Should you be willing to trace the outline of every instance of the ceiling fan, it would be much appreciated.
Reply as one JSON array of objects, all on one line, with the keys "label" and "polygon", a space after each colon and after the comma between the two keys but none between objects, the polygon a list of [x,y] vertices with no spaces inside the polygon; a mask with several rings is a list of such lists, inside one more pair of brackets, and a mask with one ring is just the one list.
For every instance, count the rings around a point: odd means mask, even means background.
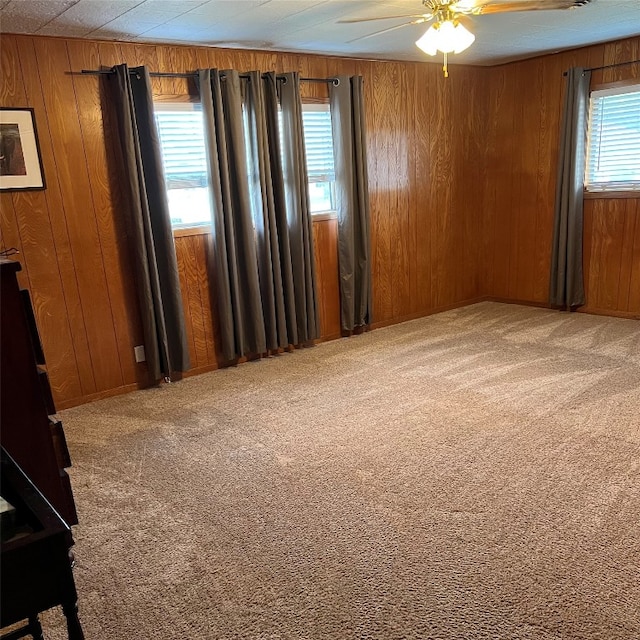
[{"label": "ceiling fan", "polygon": [[556,10],[573,9],[590,3],[593,0],[421,0],[426,9],[425,13],[377,17],[373,18],[356,18],[340,20],[339,23],[353,23],[404,18],[413,18],[408,22],[375,32],[363,37],[368,38],[411,25],[427,23],[433,21],[433,23],[421,38],[415,44],[429,55],[435,55],[440,50],[444,55],[444,76],[448,77],[447,57],[449,53],[459,53],[467,48],[475,41],[475,37],[463,24],[466,16],[480,16],[508,12],[542,10]]}]

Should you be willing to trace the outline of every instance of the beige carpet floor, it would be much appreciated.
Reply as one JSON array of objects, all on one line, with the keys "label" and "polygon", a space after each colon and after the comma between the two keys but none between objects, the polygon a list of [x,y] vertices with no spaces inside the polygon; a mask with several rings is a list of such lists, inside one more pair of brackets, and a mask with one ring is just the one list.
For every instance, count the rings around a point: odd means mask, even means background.
[{"label": "beige carpet floor", "polygon": [[[640,632],[640,332],[639,322],[491,303],[482,303],[377,331],[61,412],[73,460],[72,479],[81,523],[75,530],[80,614],[89,640],[164,639],[366,639],[639,640]],[[59,611],[44,616],[46,638],[63,638]]]}]

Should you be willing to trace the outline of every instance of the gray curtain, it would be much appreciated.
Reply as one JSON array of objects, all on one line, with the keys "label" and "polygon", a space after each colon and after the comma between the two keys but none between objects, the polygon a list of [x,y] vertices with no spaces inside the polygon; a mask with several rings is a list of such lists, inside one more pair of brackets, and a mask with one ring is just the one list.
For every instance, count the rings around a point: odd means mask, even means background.
[{"label": "gray curtain", "polygon": [[293,279],[295,300],[296,330],[297,335],[294,344],[301,344],[319,338],[320,332],[316,286],[315,265],[313,247],[313,231],[309,200],[307,167],[305,150],[299,73],[284,73],[284,83],[279,84],[282,115],[284,179],[286,198],[286,219],[289,231],[291,260],[293,268]]},{"label": "gray curtain", "polygon": [[114,67],[114,73],[106,75],[109,94],[116,109],[123,171],[120,181],[127,203],[124,213],[127,217],[127,228],[132,240],[132,255],[145,343],[145,354],[149,372],[153,379],[170,378],[172,372],[185,371],[190,367],[178,271],[162,166],[160,145],[155,123],[150,79],[146,67],[139,67],[131,70],[124,64]]},{"label": "gray curtain", "polygon": [[341,326],[344,331],[349,332],[358,327],[370,324],[372,320],[370,233],[365,121],[364,114],[363,81],[361,76],[340,76],[338,85],[330,84],[330,103],[333,133],[336,180],[336,193],[338,217],[338,240],[341,310]]},{"label": "gray curtain", "polygon": [[208,265],[211,284],[217,303],[222,356],[228,361],[246,354],[261,354],[267,351],[265,328],[258,270],[255,235],[248,181],[243,121],[241,80],[237,71],[220,72],[214,69],[199,70],[199,84],[204,118],[207,153],[211,183],[212,207],[212,230]]},{"label": "gray curtain", "polygon": [[250,72],[246,88],[246,102],[250,153],[249,162],[250,190],[256,236],[258,264],[267,347],[272,351],[298,342],[295,330],[295,311],[293,291],[293,280],[288,229],[286,219],[284,188],[280,158],[280,150],[276,80],[275,73],[265,74],[264,80],[260,71]]},{"label": "gray curtain", "polygon": [[550,282],[550,305],[566,308],[577,307],[585,303],[582,248],[583,242],[583,196],[588,107],[591,72],[582,68],[571,68],[567,74],[566,91],[561,131],[555,209],[555,215]]},{"label": "gray curtain", "polygon": [[[261,353],[311,341],[319,336],[318,326],[311,222],[309,208],[298,75],[288,74],[282,98],[282,113],[284,148],[280,146],[277,79],[274,73],[250,72],[244,84],[236,71],[199,70],[199,75],[212,185],[212,206],[213,226],[210,267],[211,282],[217,296],[223,356],[229,360],[251,353]],[[243,129],[243,103],[246,108],[248,150],[245,145]]]}]

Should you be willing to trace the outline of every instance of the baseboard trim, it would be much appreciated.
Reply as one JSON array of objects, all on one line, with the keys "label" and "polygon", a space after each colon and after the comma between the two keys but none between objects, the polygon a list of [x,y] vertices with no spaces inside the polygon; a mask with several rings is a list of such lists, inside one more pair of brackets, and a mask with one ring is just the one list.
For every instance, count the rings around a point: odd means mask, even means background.
[{"label": "baseboard trim", "polygon": [[210,372],[218,369],[222,367],[216,363],[211,364],[189,369],[188,371],[180,373],[180,378],[185,378]]},{"label": "baseboard trim", "polygon": [[438,307],[429,310],[381,321],[375,322],[370,325],[370,329],[373,330],[418,319],[451,310],[483,302],[489,300],[485,295]]},{"label": "baseboard trim", "polygon": [[335,333],[326,336],[322,336],[313,343],[315,344],[319,344],[330,341],[338,339],[342,337],[342,333]]},{"label": "baseboard trim", "polygon": [[140,383],[134,383],[125,385],[75,398],[63,401],[54,401],[56,409],[60,411],[106,398],[125,394],[137,390],[148,388],[149,385],[145,385]]},{"label": "baseboard trim", "polygon": [[[576,309],[576,312],[586,314],[640,320],[640,314],[633,312],[605,309],[594,308],[587,306]],[[487,296],[485,300],[489,301],[507,304],[512,304],[549,309],[557,309],[546,302],[512,299],[491,296]]]},{"label": "baseboard trim", "polygon": [[495,296],[486,296],[486,301],[487,301],[505,304],[509,304],[526,306],[549,309],[552,309],[551,305],[547,303],[538,301],[515,299],[506,298]]},{"label": "baseboard trim", "polygon": [[596,308],[585,307],[583,308],[579,308],[576,312],[587,314],[606,316],[623,318],[624,319],[629,319],[640,320],[640,313],[631,312],[623,311],[600,309]]}]

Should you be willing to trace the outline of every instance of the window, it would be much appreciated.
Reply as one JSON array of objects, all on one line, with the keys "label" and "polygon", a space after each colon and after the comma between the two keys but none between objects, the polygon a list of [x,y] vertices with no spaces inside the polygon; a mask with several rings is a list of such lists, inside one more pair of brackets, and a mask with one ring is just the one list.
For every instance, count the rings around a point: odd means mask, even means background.
[{"label": "window", "polygon": [[[326,213],[335,211],[335,176],[331,116],[328,104],[304,103],[303,108],[303,127],[309,187],[310,210],[312,214]],[[285,149],[282,128],[281,112],[279,112],[280,122],[280,139],[281,149]]]},{"label": "window", "polygon": [[309,184],[310,208],[311,214],[335,211],[335,176],[331,116],[328,104],[303,104],[303,124]]},{"label": "window", "polygon": [[587,191],[599,192],[620,191],[640,191],[640,84],[593,91],[591,95],[589,117],[589,125],[585,179],[585,187]]},{"label": "window", "polygon": [[[162,155],[171,221],[173,228],[185,228],[210,224],[210,201],[208,172],[201,105],[192,103],[170,103],[156,102],[154,108]],[[303,124],[309,183],[310,209],[312,214],[325,213],[335,211],[335,177],[331,118],[328,104],[303,104]],[[250,153],[250,145],[247,144],[247,165],[250,185],[259,178],[251,175],[253,163]],[[245,136],[248,143],[250,136],[246,111],[244,115]],[[281,146],[283,146],[281,126]]]},{"label": "window", "polygon": [[161,147],[171,221],[173,228],[190,227],[210,224],[210,204],[208,171],[204,138],[203,118],[200,104],[191,103],[155,103],[155,114]]}]

